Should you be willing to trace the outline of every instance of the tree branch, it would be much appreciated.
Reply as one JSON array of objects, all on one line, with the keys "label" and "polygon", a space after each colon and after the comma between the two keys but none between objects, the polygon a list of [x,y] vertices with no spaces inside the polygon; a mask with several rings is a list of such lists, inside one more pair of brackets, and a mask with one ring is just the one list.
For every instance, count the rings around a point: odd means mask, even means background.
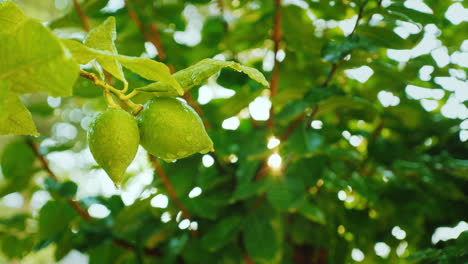
[{"label": "tree branch", "polygon": [[[136,246],[124,240],[120,239],[115,239],[114,238],[113,243],[123,248],[125,248],[131,250],[135,250]],[[143,248],[143,251],[145,255],[156,257],[160,257],[164,255],[163,254],[159,249],[153,248]]]},{"label": "tree branch", "polygon": [[[42,168],[49,174],[52,179],[58,182],[59,180],[57,176],[55,174],[50,168],[48,162],[45,158],[39,151],[37,147],[33,141],[27,138],[26,142],[29,146],[38,160],[39,160]],[[79,203],[73,200],[69,199],[66,199],[69,203],[84,219],[88,221],[92,219],[92,218],[85,209],[82,208],[79,204]]]},{"label": "tree branch", "polygon": [[[56,181],[60,181],[59,180],[55,173],[51,170],[48,162],[44,156],[40,153],[35,143],[31,140],[27,138],[26,142],[29,146],[38,160],[39,160],[42,168],[48,173],[50,177]],[[85,209],[75,200],[67,199],[67,201],[82,218],[87,221],[92,221],[93,219]],[[132,249],[130,250],[135,250],[136,247],[132,244],[124,240],[120,239],[114,239],[113,242],[123,248]],[[161,256],[162,254],[158,249],[152,248],[144,248],[144,254],[151,256]]]},{"label": "tree branch", "polygon": [[89,21],[82,9],[78,1],[79,0],[73,0],[74,6],[82,22],[84,30],[87,32],[89,31]]},{"label": "tree branch", "polygon": [[352,36],[357,28],[359,24],[359,23],[363,16],[364,10],[368,2],[368,0],[365,0],[360,7],[358,13],[358,18],[357,16],[356,22],[352,31],[348,37]]},{"label": "tree branch", "polygon": [[[281,0],[275,0],[275,8],[276,10],[274,18],[273,29],[273,34],[272,38],[274,42],[274,66],[272,76],[270,82],[270,99],[276,96],[278,90],[279,76],[279,70],[280,72],[279,66],[280,62],[276,58],[279,50],[279,46],[281,41],[281,23],[282,15],[281,4]],[[267,127],[272,130],[274,129],[274,106],[272,105],[270,109],[270,113],[269,118],[267,121]]]},{"label": "tree branch", "polygon": [[327,76],[326,80],[321,84],[321,87],[325,88],[328,87],[328,86],[334,75],[337,69],[338,65],[338,63],[334,63],[333,62],[332,67],[328,75]]},{"label": "tree branch", "polygon": [[175,203],[181,212],[184,217],[190,220],[192,220],[192,219],[184,205],[181,203],[177,196],[175,191],[166,174],[164,170],[154,156],[150,154],[148,154],[148,156],[156,171],[161,179],[163,184],[166,188],[170,197]]},{"label": "tree branch", "polygon": [[[177,195],[164,170],[161,166],[156,158],[152,155],[148,153],[148,156],[155,170],[161,179],[163,184],[168,192],[169,195],[181,212],[184,217],[192,221],[193,220],[188,211],[183,204],[178,198]],[[198,232],[195,230],[191,230],[192,236],[197,236]]]}]

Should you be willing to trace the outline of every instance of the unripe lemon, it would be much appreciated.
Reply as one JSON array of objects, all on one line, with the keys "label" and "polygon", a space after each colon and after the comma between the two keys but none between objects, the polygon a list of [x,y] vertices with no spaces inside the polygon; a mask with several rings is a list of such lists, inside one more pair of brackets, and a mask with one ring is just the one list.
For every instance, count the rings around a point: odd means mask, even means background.
[{"label": "unripe lemon", "polygon": [[102,167],[117,186],[120,186],[125,172],[127,168],[133,160],[137,151],[139,143],[139,134],[137,122],[133,116],[121,109],[109,109],[97,116],[90,126],[88,132],[88,139],[90,150],[97,163]]},{"label": "unripe lemon", "polygon": [[201,119],[198,115],[189,105],[175,98],[165,97],[156,97],[149,101],[141,113],[139,118],[139,122],[141,141],[141,145],[150,153],[167,161],[184,158],[198,152],[203,153],[213,150],[213,143],[206,132]]}]

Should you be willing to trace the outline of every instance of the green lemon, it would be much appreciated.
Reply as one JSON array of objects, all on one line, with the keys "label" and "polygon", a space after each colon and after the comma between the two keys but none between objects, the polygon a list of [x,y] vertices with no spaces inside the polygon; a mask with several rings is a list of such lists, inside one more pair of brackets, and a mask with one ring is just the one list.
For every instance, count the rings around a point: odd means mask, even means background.
[{"label": "green lemon", "polygon": [[150,153],[167,161],[175,160],[187,157],[195,153],[206,153],[213,150],[213,143],[206,132],[201,119],[198,115],[189,105],[175,98],[163,97],[156,97],[149,101],[141,113],[139,119],[141,145]]},{"label": "green lemon", "polygon": [[91,152],[97,163],[102,167],[117,186],[120,186],[125,172],[127,168],[133,160],[137,151],[139,143],[139,134],[137,122],[133,116],[121,109],[109,109],[98,115],[89,128],[88,133],[88,141]]}]

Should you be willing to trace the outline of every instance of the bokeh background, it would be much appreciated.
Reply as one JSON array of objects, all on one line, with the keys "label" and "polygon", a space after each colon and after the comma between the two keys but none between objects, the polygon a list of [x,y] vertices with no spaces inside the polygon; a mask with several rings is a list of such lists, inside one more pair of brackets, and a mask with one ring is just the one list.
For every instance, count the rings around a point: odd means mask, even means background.
[{"label": "bokeh background", "polygon": [[[214,154],[198,155],[163,166],[181,198],[193,215],[191,220],[183,217],[158,178],[145,150],[141,148],[127,171],[128,181],[118,190],[92,157],[86,142],[86,130],[96,114],[106,108],[101,90],[85,79],[79,79],[74,88],[74,98],[56,98],[41,94],[24,95],[22,99],[32,113],[41,136],[33,140],[59,180],[77,183],[76,199],[83,201],[90,216],[116,226],[122,221],[139,230],[149,223],[172,226],[165,237],[144,242],[165,248],[170,243],[177,254],[190,247],[189,230],[199,230],[202,234],[227,217],[247,217],[248,208],[265,193],[267,201],[260,210],[280,212],[281,233],[287,233],[274,251],[283,254],[285,264],[297,254],[319,254],[325,248],[328,261],[311,263],[413,263],[407,257],[416,252],[436,246],[440,249],[468,229],[468,107],[468,83],[466,79],[468,60],[468,7],[466,2],[449,0],[364,1],[344,0],[330,1],[282,0],[282,36],[277,53],[272,39],[275,10],[274,1],[250,0],[195,1],[163,0],[159,1],[85,0],[79,2],[92,27],[98,25],[109,16],[115,16],[117,23],[117,48],[120,54],[150,58],[169,63],[178,71],[206,58],[236,61],[260,69],[268,79],[272,78],[276,61],[280,66],[278,92],[272,96],[271,91],[233,71],[224,70],[192,90],[192,97],[200,106],[211,126],[209,131],[217,150]],[[0,171],[0,219],[9,219],[15,215],[25,215],[22,226],[16,230],[7,220],[0,223],[0,263],[113,263],[110,259],[97,262],[97,256],[111,250],[103,239],[94,238],[108,247],[94,253],[86,249],[70,248],[60,260],[54,261],[56,247],[54,243],[37,252],[32,250],[37,238],[21,240],[37,233],[41,207],[54,199],[44,180],[49,176],[25,147],[24,137],[0,135],[0,152],[22,164],[20,175],[27,175],[24,181],[13,180]],[[27,15],[43,22],[59,37],[83,40],[86,32],[71,0],[14,0]],[[214,251],[224,257],[219,263],[239,263],[244,261],[242,245],[228,254],[222,250],[236,244],[236,239],[231,239]],[[311,118],[306,118],[285,142],[280,137],[300,113],[305,111]],[[128,219],[119,219],[108,204],[118,196],[127,209]],[[253,181],[263,163],[268,171],[266,178],[293,178],[276,185],[273,180]],[[292,206],[297,195],[313,203],[312,212]],[[126,71],[132,89],[148,82]],[[151,34],[151,24],[158,33],[160,48],[144,35]],[[276,128],[272,131],[266,124],[274,104]],[[116,230],[133,239],[134,230]],[[79,224],[74,222],[69,229],[76,235]],[[143,33],[131,14],[137,16],[144,28]],[[366,37],[356,41],[350,41],[350,35]],[[133,212],[138,204],[145,207],[144,211]],[[296,246],[304,248],[303,252],[293,253]],[[132,263],[132,256],[120,257]],[[363,29],[355,28],[358,18]],[[238,253],[239,257],[225,260]]]}]

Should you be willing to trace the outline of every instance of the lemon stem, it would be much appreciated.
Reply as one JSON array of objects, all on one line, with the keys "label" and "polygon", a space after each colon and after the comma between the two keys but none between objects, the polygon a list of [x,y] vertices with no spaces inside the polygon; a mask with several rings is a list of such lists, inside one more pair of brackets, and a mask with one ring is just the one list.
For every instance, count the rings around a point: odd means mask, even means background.
[{"label": "lemon stem", "polygon": [[129,100],[139,92],[135,90],[126,95],[125,94],[128,90],[128,82],[124,81],[124,89],[120,90],[107,83],[103,80],[99,78],[93,73],[88,72],[80,69],[80,76],[88,79],[92,81],[95,86],[101,87],[104,91],[106,100],[109,108],[120,108],[114,101],[111,95],[111,93],[113,94],[121,101],[131,109],[133,115],[137,115],[144,107]]},{"label": "lemon stem", "polygon": [[109,108],[114,109],[118,109],[121,107],[115,103],[113,99],[110,91],[109,90],[105,90],[104,92],[106,101],[108,105]]}]

